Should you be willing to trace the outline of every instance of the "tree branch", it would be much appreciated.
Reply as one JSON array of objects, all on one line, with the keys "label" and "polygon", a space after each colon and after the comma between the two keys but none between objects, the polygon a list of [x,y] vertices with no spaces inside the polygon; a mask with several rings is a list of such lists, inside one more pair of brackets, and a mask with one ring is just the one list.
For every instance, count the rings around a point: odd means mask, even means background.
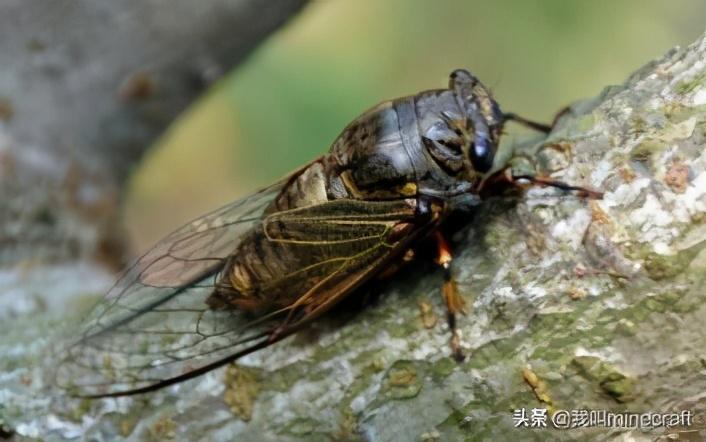
[{"label": "tree branch", "polygon": [[[536,159],[541,169],[564,181],[605,191],[604,200],[590,201],[536,187],[515,202],[497,199],[486,202],[455,240],[457,281],[472,310],[458,322],[469,357],[463,364],[451,360],[439,291],[442,276],[419,264],[398,275],[376,304],[355,315],[338,312],[308,331],[244,359],[238,364],[146,398],[73,402],[46,387],[38,370],[16,362],[19,357],[42,366],[51,365],[42,354],[50,343],[37,337],[51,334],[56,327],[28,315],[1,326],[14,333],[0,341],[4,376],[0,417],[21,435],[166,437],[215,438],[259,441],[353,439],[377,441],[414,440],[525,440],[610,438],[605,428],[567,430],[515,429],[511,411],[519,408],[582,409],[640,412],[692,411],[704,415],[703,349],[706,345],[704,287],[706,264],[706,155],[703,148],[706,131],[706,35],[685,50],[674,50],[634,74],[622,86],[607,88],[599,97],[575,105],[546,139],[518,148],[512,164],[521,169],[526,159]],[[654,429],[648,436],[690,430],[704,431],[702,424],[688,428]],[[52,400],[52,413],[46,415],[46,399]],[[631,430],[632,437],[645,438],[640,430]],[[25,386],[10,383],[25,378]]]},{"label": "tree branch", "polygon": [[151,143],[203,90],[245,58],[260,42],[302,7],[306,0],[277,0],[262,2],[251,0],[112,0],[106,3],[87,0],[60,0],[48,2],[29,0],[11,0],[0,3],[0,59],[3,65],[0,80],[0,130],[0,179],[0,242],[4,245],[0,263],[16,263],[31,256],[46,261],[64,261],[68,258],[120,262],[122,245],[121,227],[115,220],[123,181]]}]

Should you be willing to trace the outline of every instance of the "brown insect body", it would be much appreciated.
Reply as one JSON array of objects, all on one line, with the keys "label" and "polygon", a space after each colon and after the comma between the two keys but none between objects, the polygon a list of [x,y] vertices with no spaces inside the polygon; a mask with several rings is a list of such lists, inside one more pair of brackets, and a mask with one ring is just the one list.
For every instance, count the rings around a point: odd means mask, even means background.
[{"label": "brown insect body", "polygon": [[[227,262],[224,276],[210,301],[215,307],[231,305],[241,309],[261,311],[274,307],[285,308],[298,302],[309,314],[378,269],[378,264],[405,250],[401,246],[410,235],[400,236],[397,232],[412,232],[442,221],[440,212],[433,221],[427,211],[432,198],[444,211],[453,210],[442,197],[455,195],[474,205],[479,199],[467,191],[482,175],[475,170],[464,170],[463,147],[473,144],[473,134],[464,133],[452,125],[467,128],[478,112],[490,129],[502,123],[502,116],[484,89],[485,101],[476,101],[482,86],[465,71],[457,71],[452,79],[452,89],[434,90],[382,103],[362,115],[346,128],[333,144],[330,152],[294,174],[266,210],[264,222],[247,236]],[[348,262],[341,254],[358,256]],[[292,222],[298,226],[303,231],[293,232]],[[465,92],[476,95],[459,96]]]},{"label": "brown insect body", "polygon": [[[68,348],[57,377],[60,384],[80,396],[115,396],[149,391],[191,378],[280,340],[321,315],[363,283],[386,269],[422,238],[435,231],[449,213],[478,205],[477,186],[491,168],[502,127],[507,118],[482,84],[466,70],[453,71],[448,89],[433,90],[383,103],[366,112],[345,128],[328,153],[274,185],[185,225],[161,241],[128,270],[93,313],[80,339]],[[451,256],[441,237],[439,262],[448,275],[443,291],[450,313],[450,326],[454,329],[453,314],[463,310],[463,301],[456,293],[449,271]]]}]

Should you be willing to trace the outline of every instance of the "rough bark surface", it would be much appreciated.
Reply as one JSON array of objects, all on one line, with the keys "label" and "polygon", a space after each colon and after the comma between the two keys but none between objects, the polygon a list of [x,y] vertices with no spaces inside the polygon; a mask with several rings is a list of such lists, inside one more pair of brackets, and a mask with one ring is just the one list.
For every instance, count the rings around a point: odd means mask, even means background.
[{"label": "rough bark surface", "polygon": [[[449,358],[448,338],[439,291],[442,276],[421,264],[404,270],[384,290],[376,303],[360,312],[322,320],[309,331],[196,380],[143,397],[83,401],[66,398],[48,384],[45,373],[52,364],[51,348],[62,325],[76,316],[58,308],[33,309],[0,322],[0,422],[6,431],[28,437],[165,439],[263,441],[361,440],[376,441],[421,440],[614,440],[650,440],[669,433],[701,441],[704,437],[705,395],[706,301],[706,152],[706,36],[684,50],[674,50],[635,73],[621,86],[607,88],[600,96],[573,106],[547,138],[518,148],[513,164],[522,169],[526,158],[537,159],[541,169],[562,180],[605,191],[601,201],[591,201],[536,187],[514,201],[494,199],[481,206],[469,226],[455,236],[455,275],[471,309],[459,320],[468,359],[460,364]],[[522,408],[558,410],[585,409],[640,412],[690,410],[698,417],[691,428],[658,428],[651,431],[590,429],[515,429],[511,410]],[[23,284],[36,284],[37,290],[51,286],[51,274],[28,271]],[[96,293],[77,284],[67,289],[61,305],[84,298]],[[3,284],[0,299],[12,298],[12,287]]]},{"label": "rough bark surface", "polygon": [[211,84],[248,55],[265,38],[305,4],[305,0],[275,0],[264,2],[252,0],[114,0],[108,1],[76,0],[10,0],[0,3],[0,223],[0,265],[13,264],[27,259],[64,262],[70,259],[104,260],[117,265],[122,255],[115,250],[123,246],[117,211],[122,185],[134,164],[174,118]]}]

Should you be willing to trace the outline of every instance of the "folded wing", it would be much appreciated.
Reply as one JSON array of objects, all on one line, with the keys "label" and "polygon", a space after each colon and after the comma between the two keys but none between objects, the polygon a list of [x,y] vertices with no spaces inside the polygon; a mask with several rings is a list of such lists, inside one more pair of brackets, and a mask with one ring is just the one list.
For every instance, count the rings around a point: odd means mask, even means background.
[{"label": "folded wing", "polygon": [[[265,210],[284,185],[280,183],[216,211],[190,223],[168,236],[142,257],[125,273],[91,314],[80,338],[66,349],[56,377],[58,385],[79,396],[114,396],[146,392],[196,376],[258,349],[265,347],[297,330],[324,312],[381,269],[414,239],[429,228],[430,224],[417,225],[413,199],[375,202],[339,200],[312,206],[264,215]],[[256,318],[236,309],[211,309],[206,302],[223,272],[224,261],[238,248],[239,240],[252,229],[261,229],[272,243],[289,249],[291,255],[303,258],[291,263],[290,271],[264,283],[273,293],[289,291],[292,301],[287,307]],[[406,227],[405,233],[400,235],[400,226]]]}]

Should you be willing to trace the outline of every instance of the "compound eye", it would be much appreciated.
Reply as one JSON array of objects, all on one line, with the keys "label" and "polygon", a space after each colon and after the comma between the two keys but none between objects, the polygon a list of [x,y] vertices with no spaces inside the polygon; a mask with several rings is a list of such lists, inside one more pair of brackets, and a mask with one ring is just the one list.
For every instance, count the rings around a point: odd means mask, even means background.
[{"label": "compound eye", "polygon": [[492,167],[495,153],[491,146],[490,142],[486,137],[482,137],[476,140],[470,151],[470,158],[475,170],[482,173],[489,171]]}]

